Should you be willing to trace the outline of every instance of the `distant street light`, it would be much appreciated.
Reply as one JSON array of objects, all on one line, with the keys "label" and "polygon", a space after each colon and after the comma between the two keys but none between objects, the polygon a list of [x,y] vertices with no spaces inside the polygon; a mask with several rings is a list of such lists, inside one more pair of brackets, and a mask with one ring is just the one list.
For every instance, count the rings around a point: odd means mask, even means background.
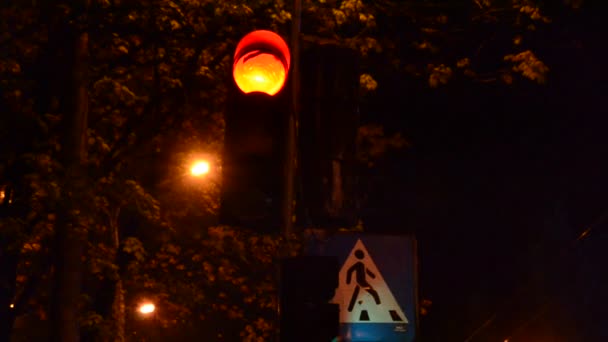
[{"label": "distant street light", "polygon": [[158,314],[156,310],[155,304],[149,301],[144,301],[136,308],[140,315],[139,320],[139,326],[137,330],[140,330],[144,335],[148,337],[147,341],[163,341],[162,336],[161,326],[159,325]]},{"label": "distant street light", "polygon": [[138,310],[140,313],[144,315],[148,315],[154,312],[155,310],[155,305],[152,303],[144,303],[140,305]]},{"label": "distant street light", "polygon": [[210,166],[209,162],[202,160],[203,161],[198,161],[193,164],[190,170],[192,175],[196,177],[199,177],[208,174],[210,170]]}]

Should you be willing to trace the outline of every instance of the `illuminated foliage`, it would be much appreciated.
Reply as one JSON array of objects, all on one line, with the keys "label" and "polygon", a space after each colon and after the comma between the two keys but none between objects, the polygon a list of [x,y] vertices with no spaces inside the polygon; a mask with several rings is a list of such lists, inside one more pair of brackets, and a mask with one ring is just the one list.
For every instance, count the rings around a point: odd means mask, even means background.
[{"label": "illuminated foliage", "polygon": [[512,62],[514,64],[512,68],[514,72],[521,73],[525,77],[533,81],[540,83],[545,83],[547,74],[550,69],[529,50],[526,51],[522,52],[515,55],[508,55],[504,57],[506,61]]}]

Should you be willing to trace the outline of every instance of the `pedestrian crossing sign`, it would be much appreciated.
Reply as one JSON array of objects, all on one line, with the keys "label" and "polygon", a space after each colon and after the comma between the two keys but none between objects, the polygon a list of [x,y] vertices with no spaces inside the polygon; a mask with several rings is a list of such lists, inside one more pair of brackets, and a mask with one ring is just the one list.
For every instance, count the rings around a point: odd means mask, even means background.
[{"label": "pedestrian crossing sign", "polygon": [[312,234],[307,247],[307,254],[313,255],[336,256],[339,262],[338,281],[334,295],[330,302],[339,305],[340,341],[349,342],[415,342],[417,337],[417,310],[418,306],[417,295],[417,263],[416,240],[412,235],[380,235],[348,232],[325,235],[320,233]]},{"label": "pedestrian crossing sign", "polygon": [[362,241],[358,239],[339,272],[339,285],[332,303],[340,304],[340,323],[408,323],[408,319],[394,297],[381,272],[373,261],[372,256],[366,248]]}]

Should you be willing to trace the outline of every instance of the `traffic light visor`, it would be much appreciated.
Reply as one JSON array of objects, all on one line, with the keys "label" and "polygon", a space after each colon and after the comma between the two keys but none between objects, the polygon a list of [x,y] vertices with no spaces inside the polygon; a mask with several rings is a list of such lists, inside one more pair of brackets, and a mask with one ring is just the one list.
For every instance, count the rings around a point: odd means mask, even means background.
[{"label": "traffic light visor", "polygon": [[278,93],[283,87],[285,83],[290,64],[290,55],[288,46],[282,38],[277,34],[273,32],[265,30],[258,30],[250,33],[243,37],[237,46],[234,57],[233,72],[233,77],[239,89],[245,93],[258,92],[262,92],[272,96]]}]

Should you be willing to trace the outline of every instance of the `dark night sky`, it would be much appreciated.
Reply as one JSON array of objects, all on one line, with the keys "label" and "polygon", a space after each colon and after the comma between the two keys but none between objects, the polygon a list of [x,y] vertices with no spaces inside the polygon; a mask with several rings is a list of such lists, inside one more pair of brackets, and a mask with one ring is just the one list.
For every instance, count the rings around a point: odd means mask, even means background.
[{"label": "dark night sky", "polygon": [[[534,315],[543,294],[550,293],[550,309],[519,332],[511,341],[523,341],[536,337],[543,341],[607,341],[608,331],[599,329],[598,317],[608,318],[606,295],[599,290],[608,285],[603,259],[607,261],[608,221],[596,225],[591,236],[568,250],[568,245],[608,209],[608,109],[605,82],[607,53],[600,36],[599,16],[587,14],[560,27],[559,38],[549,34],[539,53],[551,69],[548,85],[541,86],[520,81],[513,86],[495,85],[474,86],[457,80],[439,90],[425,90],[397,78],[380,79],[379,102],[383,104],[378,111],[385,125],[403,133],[413,146],[380,167],[376,176],[382,180],[373,198],[378,210],[367,221],[376,230],[407,230],[417,233],[420,246],[421,296],[433,300],[431,314],[423,319],[424,341],[462,341],[494,313],[498,315],[473,341],[502,341],[517,327]],[[535,276],[547,279],[537,290],[531,284]]]}]

